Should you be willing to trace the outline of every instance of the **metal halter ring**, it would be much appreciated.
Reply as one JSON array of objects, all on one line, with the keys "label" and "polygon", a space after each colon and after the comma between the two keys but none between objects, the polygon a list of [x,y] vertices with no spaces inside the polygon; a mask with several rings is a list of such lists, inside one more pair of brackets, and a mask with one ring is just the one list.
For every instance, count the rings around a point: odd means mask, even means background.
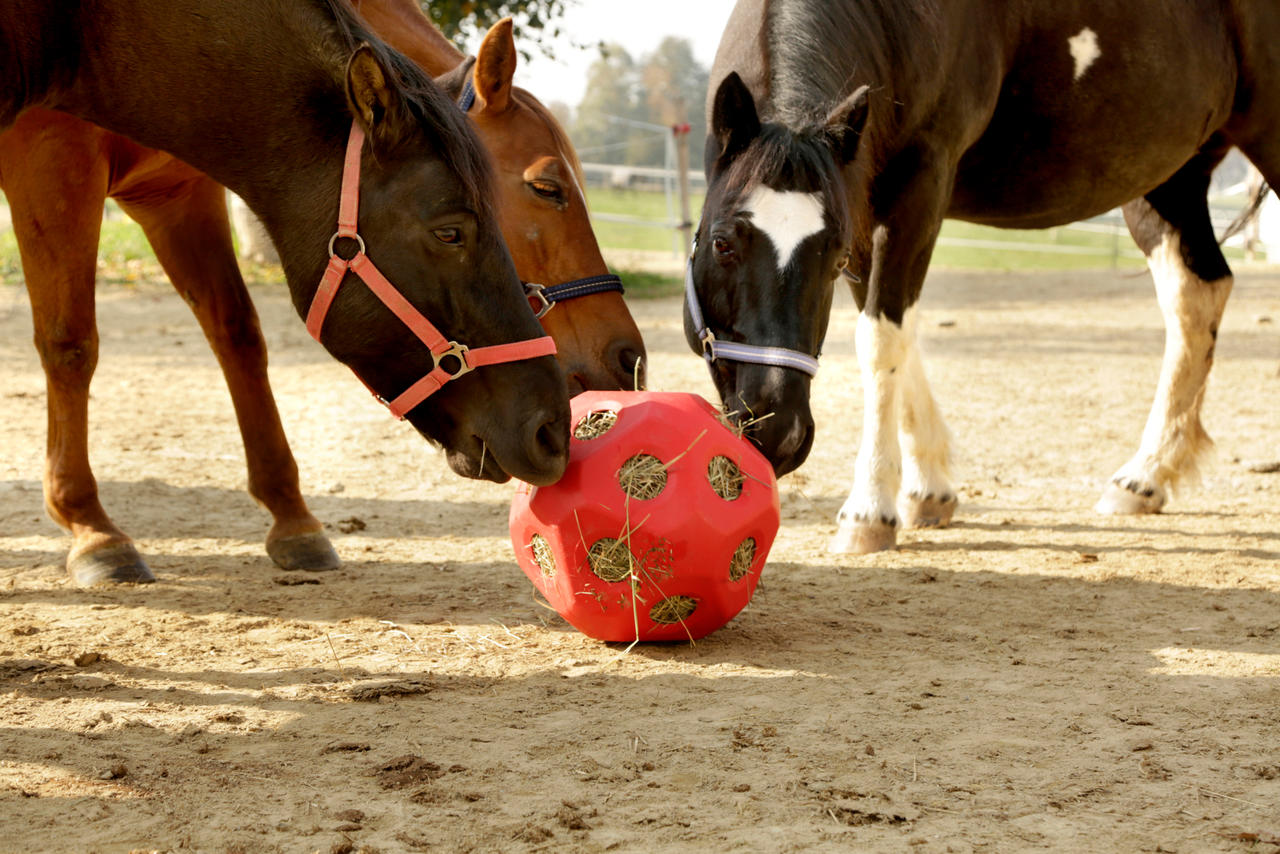
[{"label": "metal halter ring", "polygon": [[[366,254],[366,249],[365,244],[362,238],[358,233],[348,234],[343,234],[340,232],[336,232],[330,239],[328,245],[328,253],[330,257],[342,257],[336,255],[335,246],[337,240],[341,238],[347,238],[355,240],[358,246],[358,251],[352,258],[357,256]],[[343,258],[344,262],[352,259]]]},{"label": "metal halter ring", "polygon": [[473,367],[468,362],[466,358],[468,347],[455,341],[449,341],[449,349],[438,353],[432,352],[435,369],[440,369],[442,361],[446,358],[451,356],[457,359],[459,366],[458,370],[454,371],[445,370],[451,379],[455,379],[472,371]]},{"label": "metal halter ring", "polygon": [[537,299],[541,304],[539,308],[535,310],[535,318],[540,320],[554,307],[555,303],[546,297],[544,292],[545,286],[540,284],[532,283],[524,283],[525,293],[527,298]]}]

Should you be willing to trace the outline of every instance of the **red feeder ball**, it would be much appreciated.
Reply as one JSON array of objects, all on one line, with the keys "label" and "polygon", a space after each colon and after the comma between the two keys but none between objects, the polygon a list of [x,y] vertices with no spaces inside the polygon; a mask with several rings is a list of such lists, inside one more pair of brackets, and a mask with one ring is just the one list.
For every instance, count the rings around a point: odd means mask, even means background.
[{"label": "red feeder ball", "polygon": [[722,421],[716,408],[696,394],[647,392],[586,392],[572,399],[572,435],[568,469],[557,484],[540,488],[520,483],[510,511],[510,535],[520,567],[556,611],[583,634],[605,641],[662,641],[699,639],[729,622],[750,600],[780,523],[779,497],[771,465],[755,448]]}]

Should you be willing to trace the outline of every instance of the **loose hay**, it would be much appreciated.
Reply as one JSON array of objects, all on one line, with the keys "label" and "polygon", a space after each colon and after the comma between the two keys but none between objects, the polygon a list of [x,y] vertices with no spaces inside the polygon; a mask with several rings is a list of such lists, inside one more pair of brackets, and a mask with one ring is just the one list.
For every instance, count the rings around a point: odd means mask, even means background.
[{"label": "loose hay", "polygon": [[644,453],[634,455],[625,461],[619,469],[617,475],[619,485],[628,496],[641,500],[651,500],[661,494],[667,483],[667,466],[656,457]]},{"label": "loose hay", "polygon": [[617,582],[625,580],[632,575],[634,567],[634,559],[626,542],[615,538],[605,537],[595,542],[588,550],[588,562],[592,572],[604,581]]},{"label": "loose hay", "polygon": [[738,547],[732,557],[729,570],[730,581],[736,582],[740,580],[747,574],[755,560],[756,544],[754,538],[748,537]]},{"label": "loose hay", "polygon": [[554,555],[547,540],[539,534],[533,534],[530,545],[533,556],[544,577],[550,578],[556,574],[556,565]]},{"label": "loose hay", "polygon": [[722,455],[718,455],[712,458],[708,466],[707,477],[713,489],[719,497],[725,500],[732,501],[740,497],[743,488],[744,476],[737,464],[727,457]]},{"label": "loose hay", "polygon": [[610,410],[602,410],[589,413],[578,422],[574,430],[574,437],[580,440],[587,441],[598,438],[608,432],[615,425],[617,418],[617,412]]},{"label": "loose hay", "polygon": [[693,614],[697,606],[697,599],[688,596],[678,595],[664,599],[653,606],[650,610],[650,617],[654,622],[664,624],[672,624],[683,621]]}]

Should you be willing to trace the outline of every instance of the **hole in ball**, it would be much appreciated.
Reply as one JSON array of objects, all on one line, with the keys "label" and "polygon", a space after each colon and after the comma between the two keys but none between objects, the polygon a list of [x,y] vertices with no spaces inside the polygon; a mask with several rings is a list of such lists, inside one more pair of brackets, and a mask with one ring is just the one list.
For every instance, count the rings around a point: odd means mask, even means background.
[{"label": "hole in ball", "polygon": [[543,576],[549,578],[555,575],[556,569],[556,563],[548,541],[539,534],[533,534],[530,545],[534,559],[541,571]]},{"label": "hole in ball", "polygon": [[650,500],[660,495],[667,483],[667,469],[664,463],[656,457],[646,454],[637,454],[626,460],[619,469],[617,474],[619,485],[628,496],[642,500]]},{"label": "hole in ball", "polygon": [[666,624],[672,624],[683,621],[693,614],[697,606],[697,600],[688,596],[678,595],[664,599],[653,606],[650,610],[650,617],[655,623]]},{"label": "hole in ball", "polygon": [[756,551],[756,543],[754,538],[747,537],[738,547],[732,557],[729,570],[730,581],[736,582],[742,579],[748,572],[754,562]]},{"label": "hole in ball", "polygon": [[725,456],[719,455],[712,458],[708,466],[707,477],[713,489],[720,498],[729,501],[736,500],[742,493],[744,478],[740,468],[732,460]]},{"label": "hole in ball", "polygon": [[633,568],[633,558],[627,544],[621,540],[607,537],[596,541],[588,550],[588,561],[592,572],[604,581],[611,582],[623,581],[631,575]]},{"label": "hole in ball", "polygon": [[590,412],[580,420],[575,427],[573,435],[580,440],[586,441],[601,437],[613,427],[617,419],[617,412],[609,410]]}]

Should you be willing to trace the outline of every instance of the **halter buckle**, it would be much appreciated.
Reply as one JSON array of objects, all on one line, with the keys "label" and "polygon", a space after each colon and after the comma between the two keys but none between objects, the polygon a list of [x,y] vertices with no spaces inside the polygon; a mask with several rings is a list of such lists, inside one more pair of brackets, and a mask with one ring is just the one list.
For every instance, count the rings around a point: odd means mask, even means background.
[{"label": "halter buckle", "polygon": [[534,309],[535,318],[540,320],[554,307],[555,303],[548,299],[544,292],[545,286],[537,283],[524,283],[526,297],[530,299],[535,299],[540,303],[540,307]]},{"label": "halter buckle", "polygon": [[358,252],[350,258],[344,258],[340,260],[349,262],[359,255],[366,255],[366,247],[362,237],[357,233],[345,234],[340,230],[330,237],[328,245],[328,253],[331,258],[336,257],[341,257],[336,255],[336,241],[341,238],[348,238],[357,241]]},{"label": "halter buckle", "polygon": [[703,355],[709,359],[714,359],[714,347],[716,342],[716,338],[713,332],[709,328],[704,330],[700,338],[702,345]]},{"label": "halter buckle", "polygon": [[448,349],[438,353],[433,352],[434,369],[440,369],[444,358],[454,357],[458,362],[459,368],[455,371],[451,371],[446,368],[444,370],[451,380],[456,379],[470,372],[475,369],[467,362],[466,354],[469,350],[468,346],[459,343],[455,341],[450,341]]}]

